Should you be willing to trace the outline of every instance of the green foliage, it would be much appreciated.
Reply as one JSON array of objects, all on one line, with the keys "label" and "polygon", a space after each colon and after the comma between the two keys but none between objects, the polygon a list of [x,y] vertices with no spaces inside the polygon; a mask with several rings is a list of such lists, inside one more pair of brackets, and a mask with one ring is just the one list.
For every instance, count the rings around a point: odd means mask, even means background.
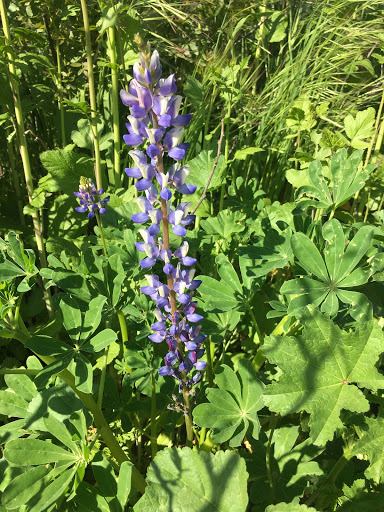
[{"label": "green foliage", "polygon": [[[152,462],[147,474],[147,488],[143,496],[134,507],[134,511],[147,512],[152,512],[155,506],[168,510],[186,510],[186,506],[190,512],[199,512],[205,509],[208,511],[213,509],[222,512],[245,512],[248,500],[246,490],[247,474],[244,461],[239,455],[230,451],[220,452],[213,454],[193,451],[188,448],[166,448],[160,452]],[[165,481],[161,475],[166,475]]]}]

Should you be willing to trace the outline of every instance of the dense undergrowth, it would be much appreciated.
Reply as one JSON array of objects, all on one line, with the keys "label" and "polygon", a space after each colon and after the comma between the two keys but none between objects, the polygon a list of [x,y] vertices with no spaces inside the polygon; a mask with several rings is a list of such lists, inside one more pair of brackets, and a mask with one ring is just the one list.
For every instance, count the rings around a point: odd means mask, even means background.
[{"label": "dense undergrowth", "polygon": [[381,1],[232,1],[168,2],[161,0],[111,2],[78,0],[0,1],[2,24],[0,63],[0,188],[0,511],[36,512],[40,511],[233,512],[376,511],[384,509],[383,476],[383,285],[384,275],[383,94],[384,34]]}]

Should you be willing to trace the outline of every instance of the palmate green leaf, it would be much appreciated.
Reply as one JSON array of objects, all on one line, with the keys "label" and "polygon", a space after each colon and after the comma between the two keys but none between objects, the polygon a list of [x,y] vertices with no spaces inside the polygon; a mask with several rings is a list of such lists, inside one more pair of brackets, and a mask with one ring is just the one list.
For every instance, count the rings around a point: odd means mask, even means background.
[{"label": "palmate green leaf", "polygon": [[352,454],[360,459],[364,456],[368,457],[370,464],[365,473],[368,479],[372,479],[377,483],[382,483],[384,480],[384,417],[377,417],[376,419],[370,418],[364,418],[368,428],[361,438],[357,440],[352,449]]},{"label": "palmate green leaf", "polygon": [[273,411],[285,415],[306,410],[311,415],[309,425],[314,444],[321,445],[332,439],[336,429],[342,427],[340,413],[342,409],[357,412],[366,412],[369,408],[369,404],[359,387],[374,390],[384,387],[384,377],[377,371],[375,364],[384,347],[382,330],[375,324],[365,324],[354,331],[346,332],[341,330],[329,319],[310,306],[302,316],[304,328],[303,335],[293,337],[269,336],[265,341],[263,352],[270,361],[278,365],[282,372],[278,382],[268,385],[264,393],[265,404]]},{"label": "palmate green leaf", "polygon": [[210,453],[193,451],[189,448],[166,448],[158,453],[148,469],[147,478],[147,486],[144,494],[134,507],[134,512],[152,512],[157,509],[166,512],[202,512],[203,510],[219,512],[245,512],[248,503],[247,488],[247,473],[244,459],[234,452],[228,451],[219,451],[214,455]]},{"label": "palmate green leaf", "polygon": [[76,455],[58,446],[39,439],[18,439],[10,441],[5,445],[4,458],[13,465],[22,466],[32,466],[56,462],[59,461],[67,462],[76,461]]},{"label": "palmate green leaf", "polygon": [[347,290],[367,283],[372,274],[372,268],[367,266],[355,268],[371,246],[373,235],[373,229],[368,226],[364,226],[358,230],[344,253],[344,247],[346,240],[339,220],[333,219],[323,224],[322,233],[325,240],[324,254],[325,262],[314,243],[303,233],[297,233],[292,236],[291,241],[293,251],[301,267],[314,277],[304,277],[286,281],[281,288],[281,294],[293,296],[289,303],[287,311],[289,315],[299,316],[303,308],[308,305],[321,306],[321,311],[335,317],[339,309],[339,301],[350,306],[348,312],[357,322],[368,322],[372,317],[372,305],[363,293]]},{"label": "palmate green leaf", "polygon": [[242,442],[250,424],[252,435],[256,440],[259,434],[260,426],[257,413],[263,406],[262,395],[264,386],[258,379],[249,361],[241,359],[239,363],[238,377],[226,364],[221,366],[215,376],[219,389],[207,389],[207,397],[210,403],[199,404],[193,411],[193,417],[196,424],[202,427],[208,427],[212,429],[212,440],[219,443],[229,441],[230,446],[239,446]]}]

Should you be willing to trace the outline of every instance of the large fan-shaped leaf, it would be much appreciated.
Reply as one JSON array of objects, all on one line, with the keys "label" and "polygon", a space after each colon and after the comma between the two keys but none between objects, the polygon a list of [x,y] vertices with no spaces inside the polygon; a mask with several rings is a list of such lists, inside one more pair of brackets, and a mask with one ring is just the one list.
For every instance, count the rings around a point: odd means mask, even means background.
[{"label": "large fan-shaped leaf", "polygon": [[366,412],[369,408],[369,403],[357,386],[375,390],[384,386],[384,377],[376,369],[375,364],[384,347],[382,330],[376,325],[367,324],[353,332],[342,331],[329,319],[313,308],[309,308],[302,318],[304,326],[303,336],[294,337],[271,336],[266,338],[263,351],[270,361],[278,365],[283,372],[278,382],[268,385],[264,393],[264,401],[270,409],[284,415],[305,410],[311,414],[310,422],[311,436],[315,444],[320,445],[333,438],[334,431],[341,426],[340,413],[342,409],[357,412]]},{"label": "large fan-shaped leaf", "polygon": [[134,512],[152,512],[157,509],[171,512],[212,512],[245,512],[248,503],[247,488],[247,474],[244,459],[234,452],[217,452],[214,456],[210,453],[192,451],[188,448],[166,448],[157,455],[150,465],[147,476],[147,487],[144,494],[134,507]]}]

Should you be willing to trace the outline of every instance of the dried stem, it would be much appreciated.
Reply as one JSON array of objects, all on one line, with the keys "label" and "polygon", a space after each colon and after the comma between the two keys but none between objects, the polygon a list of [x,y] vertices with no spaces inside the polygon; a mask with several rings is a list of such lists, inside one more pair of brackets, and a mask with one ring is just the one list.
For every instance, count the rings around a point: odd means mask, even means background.
[{"label": "dried stem", "polygon": [[221,148],[225,130],[225,120],[224,117],[221,121],[221,132],[220,137],[218,143],[218,150],[216,158],[211,172],[209,176],[204,190],[201,197],[198,202],[194,209],[191,212],[191,214],[194,214],[204,199],[205,199],[208,188],[218,163],[219,158],[221,154]]}]

